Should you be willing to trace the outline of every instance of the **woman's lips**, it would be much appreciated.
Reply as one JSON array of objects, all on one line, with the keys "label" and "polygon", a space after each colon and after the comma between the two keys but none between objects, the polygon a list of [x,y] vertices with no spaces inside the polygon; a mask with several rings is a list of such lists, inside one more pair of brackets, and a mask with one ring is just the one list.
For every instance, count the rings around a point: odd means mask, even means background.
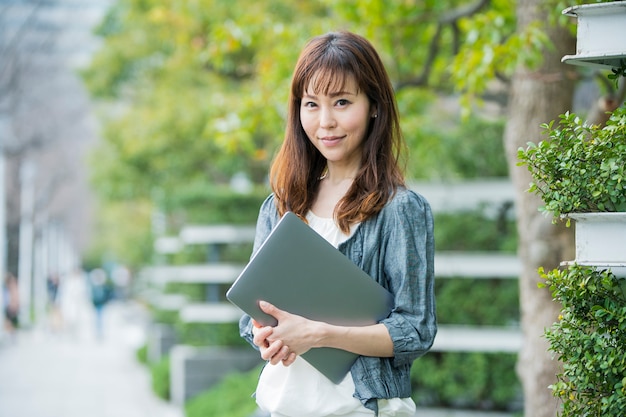
[{"label": "woman's lips", "polygon": [[326,136],[319,139],[327,146],[334,146],[338,144],[344,137],[345,136]]}]

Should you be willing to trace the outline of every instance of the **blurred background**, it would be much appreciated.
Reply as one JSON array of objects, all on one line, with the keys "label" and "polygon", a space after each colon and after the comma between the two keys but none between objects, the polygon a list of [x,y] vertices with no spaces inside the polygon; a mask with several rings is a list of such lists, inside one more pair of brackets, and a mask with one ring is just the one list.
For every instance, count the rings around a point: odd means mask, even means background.
[{"label": "blurred background", "polygon": [[[0,0],[0,225],[0,271],[6,271],[5,293],[20,295],[16,317],[4,324],[1,341],[35,330],[52,335],[71,332],[79,298],[93,316],[91,336],[106,339],[107,313],[119,327],[133,313],[140,333],[130,346],[150,378],[151,392],[191,417],[203,415],[250,416],[256,411],[250,398],[258,373],[258,357],[239,339],[236,320],[240,313],[226,302],[223,294],[249,257],[258,207],[269,192],[266,173],[283,135],[290,77],[300,49],[311,36],[342,28],[365,35],[379,50],[394,84],[408,148],[407,177],[411,188],[429,198],[436,215],[438,317],[442,327],[433,350],[413,366],[414,398],[420,408],[510,414],[553,415],[554,410],[534,413],[529,398],[545,403],[552,394],[534,394],[550,384],[551,359],[518,355],[525,345],[543,347],[539,334],[556,314],[546,290],[536,302],[536,267],[556,265],[571,246],[569,234],[539,213],[537,198],[524,194],[529,181],[516,165],[516,148],[541,139],[539,125],[570,109],[592,117],[614,101],[623,101],[623,87],[603,82],[604,73],[560,64],[560,57],[575,51],[575,25],[560,12],[575,2],[539,1],[316,0],[293,2],[289,0]],[[538,257],[528,245],[547,241]],[[0,342],[0,358],[13,345]],[[537,330],[530,336],[524,319]],[[4,297],[3,308],[10,306],[11,297]]]}]

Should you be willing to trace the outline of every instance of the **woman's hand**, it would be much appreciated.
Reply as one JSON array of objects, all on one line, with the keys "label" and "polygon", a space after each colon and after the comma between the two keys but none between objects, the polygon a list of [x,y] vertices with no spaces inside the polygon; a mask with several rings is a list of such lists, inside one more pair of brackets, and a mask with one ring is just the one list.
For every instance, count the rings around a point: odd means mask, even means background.
[{"label": "woman's hand", "polygon": [[270,326],[262,326],[252,318],[253,327],[252,331],[253,335],[253,343],[259,347],[262,359],[268,361],[273,365],[275,365],[282,361],[285,366],[291,365],[296,360],[296,354],[290,351],[288,346],[286,346],[282,340],[267,340],[272,335],[274,328]]},{"label": "woman's hand", "polygon": [[253,330],[255,344],[260,347],[263,358],[274,364],[282,360],[285,365],[289,365],[295,361],[296,355],[301,355],[312,348],[323,347],[328,347],[340,349],[355,353],[359,355],[379,357],[394,357],[394,346],[389,333],[385,325],[381,323],[365,326],[340,326],[312,320],[284,311],[269,303],[262,301],[258,304],[262,311],[272,316],[277,320],[278,324],[274,327],[266,326]]},{"label": "woman's hand", "polygon": [[259,305],[262,311],[272,316],[277,320],[278,324],[272,328],[272,332],[264,335],[267,342],[271,343],[281,342],[284,346],[288,346],[291,353],[300,355],[306,352],[313,347],[318,347],[319,339],[319,334],[321,323],[307,319],[303,317],[286,312],[267,302],[261,301]]}]

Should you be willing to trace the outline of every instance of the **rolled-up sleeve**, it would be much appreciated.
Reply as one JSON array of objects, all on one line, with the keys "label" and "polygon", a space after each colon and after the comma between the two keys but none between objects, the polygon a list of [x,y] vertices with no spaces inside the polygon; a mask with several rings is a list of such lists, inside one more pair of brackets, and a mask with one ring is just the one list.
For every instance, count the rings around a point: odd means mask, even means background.
[{"label": "rolled-up sleeve", "polygon": [[391,314],[381,322],[387,327],[394,345],[393,366],[405,366],[426,353],[432,346],[437,330],[434,288],[434,224],[431,209],[427,201],[415,193],[407,192],[390,209],[384,221],[392,223],[386,225],[382,248],[384,281],[394,296],[395,304]]}]

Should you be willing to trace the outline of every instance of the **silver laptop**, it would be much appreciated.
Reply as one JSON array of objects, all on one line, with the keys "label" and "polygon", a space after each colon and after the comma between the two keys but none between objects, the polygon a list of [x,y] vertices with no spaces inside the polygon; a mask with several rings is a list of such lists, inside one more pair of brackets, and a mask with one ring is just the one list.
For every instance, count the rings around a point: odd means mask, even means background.
[{"label": "silver laptop", "polygon": [[[263,325],[276,325],[276,320],[260,310],[258,303],[261,299],[267,301],[281,309],[310,319],[338,325],[357,326],[373,324],[388,316],[393,306],[393,298],[391,294],[294,214],[289,212],[283,216],[226,294],[229,300]],[[335,383],[341,382],[359,355],[342,350],[330,348],[313,348],[301,356]]]}]

